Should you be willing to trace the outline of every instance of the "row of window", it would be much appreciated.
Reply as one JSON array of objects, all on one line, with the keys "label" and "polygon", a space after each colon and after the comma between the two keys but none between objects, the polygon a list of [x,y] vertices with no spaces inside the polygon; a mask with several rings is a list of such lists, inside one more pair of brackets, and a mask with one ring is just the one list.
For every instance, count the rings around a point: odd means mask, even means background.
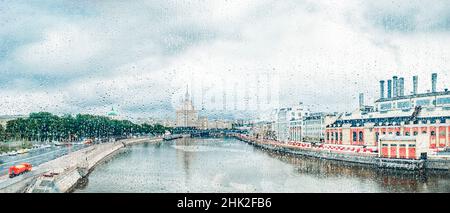
[{"label": "row of window", "polygon": [[[354,132],[353,131],[352,139],[353,137],[353,141],[363,141],[363,132],[361,131],[358,132],[360,133]],[[342,140],[342,133],[331,133],[331,138],[337,141],[339,139],[341,142]],[[441,136],[445,136],[447,132],[443,131],[442,131],[438,134]],[[432,131],[430,132],[431,136],[435,136],[437,132],[433,131]],[[379,137],[379,133],[378,132],[374,135],[376,136],[376,141],[378,141]],[[406,136],[410,136],[410,132],[404,132],[405,137]],[[330,134],[328,131],[327,134],[327,140],[330,140]],[[398,131],[394,133],[397,135],[395,136],[400,136],[400,132]],[[415,131],[413,133],[414,136],[418,135],[418,133],[419,132]],[[427,131],[422,131],[422,134],[427,134]],[[382,132],[383,135],[386,135],[386,132]],[[393,132],[389,132],[388,134],[393,134]]]},{"label": "row of window", "polygon": [[[446,135],[446,131],[444,130],[445,131],[440,131],[439,134],[440,136],[444,136]],[[435,136],[436,134],[436,132],[435,131],[431,131],[430,134],[431,136]],[[410,132],[404,132],[405,137],[406,136],[410,136]],[[398,136],[400,136],[400,133],[401,132],[397,131],[394,133]],[[415,131],[413,133],[414,136],[418,135],[418,133],[419,132]],[[425,130],[420,133],[424,134],[427,134],[427,131]],[[382,132],[383,135],[386,135],[386,132]],[[394,134],[391,132],[387,133],[390,134]],[[380,133],[375,133],[378,134]]]},{"label": "row of window", "polygon": [[[365,140],[363,138],[363,132],[361,131],[358,132],[360,133],[354,132],[353,133],[353,141],[361,141]],[[342,133],[331,133],[331,140],[332,139],[337,140],[335,141],[339,140],[342,141]],[[330,140],[330,134],[328,131],[327,134],[327,140]]]},{"label": "row of window", "polygon": [[[361,131],[358,132],[360,133],[355,132],[354,131],[352,135],[353,141],[357,141],[357,139],[359,139],[358,141],[363,141],[363,132]],[[357,137],[358,136],[360,137]]]},{"label": "row of window", "polygon": [[[433,99],[433,105],[441,105],[450,104],[450,97],[445,97],[441,98],[438,98],[434,101]],[[397,108],[400,109],[407,109],[411,108],[411,102],[409,101],[404,101],[400,102],[397,102]],[[427,106],[431,104],[431,100],[429,99],[420,99],[415,101],[415,105],[418,106]],[[386,111],[392,109],[392,103],[384,103],[380,104],[380,111]]]},{"label": "row of window", "polygon": [[[338,140],[342,141],[342,133],[331,133],[331,138],[332,140],[334,137],[334,140],[338,141]],[[327,134],[327,140],[330,140],[330,134],[328,131]]]},{"label": "row of window", "polygon": [[[413,148],[417,146],[414,144],[409,144],[408,147],[411,148]],[[406,147],[406,144],[401,144],[398,146],[402,147]],[[382,147],[388,147],[388,144],[382,144]],[[391,144],[391,147],[397,147],[397,144]]]}]

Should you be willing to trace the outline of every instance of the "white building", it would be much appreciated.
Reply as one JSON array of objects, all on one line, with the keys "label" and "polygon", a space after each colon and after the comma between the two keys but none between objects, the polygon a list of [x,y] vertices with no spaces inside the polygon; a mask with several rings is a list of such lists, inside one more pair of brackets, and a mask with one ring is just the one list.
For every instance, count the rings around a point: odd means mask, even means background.
[{"label": "white building", "polygon": [[276,140],[283,142],[294,141],[301,141],[302,137],[302,133],[303,117],[308,115],[309,111],[304,108],[301,103],[294,107],[290,107],[282,108],[274,110],[273,114],[272,123],[272,129],[274,132]]},{"label": "white building", "polygon": [[305,116],[309,116],[310,112],[306,109],[303,106],[301,102],[298,106],[292,108],[290,112],[289,134],[290,135],[289,140],[292,141],[302,141],[303,135],[304,122],[303,120]]},{"label": "white building", "polygon": [[232,122],[223,120],[214,120],[212,121],[207,121],[207,128],[210,129],[232,129]]},{"label": "white building", "polygon": [[188,89],[186,89],[185,98],[182,104],[178,110],[176,110],[176,127],[197,127],[199,118],[198,116],[198,112],[194,107],[192,101],[191,101],[189,96]]},{"label": "white building", "polygon": [[338,118],[337,114],[317,113],[310,113],[310,115],[303,118],[303,140],[309,142],[323,142],[325,139],[325,134],[326,126],[333,123]]},{"label": "white building", "polygon": [[289,121],[288,115],[290,111],[290,109],[288,108],[282,108],[274,110],[273,115],[272,130],[274,131],[274,135],[276,140],[284,142],[288,141],[289,135],[289,129],[288,131]]}]

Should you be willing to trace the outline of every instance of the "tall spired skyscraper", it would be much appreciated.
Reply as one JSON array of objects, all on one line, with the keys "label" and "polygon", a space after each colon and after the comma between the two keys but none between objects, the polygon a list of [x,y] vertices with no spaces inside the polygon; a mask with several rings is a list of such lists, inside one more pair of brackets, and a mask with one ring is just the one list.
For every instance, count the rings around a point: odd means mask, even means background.
[{"label": "tall spired skyscraper", "polygon": [[191,99],[189,94],[188,87],[186,87],[186,91],[184,99],[182,102],[181,106],[176,110],[176,126],[179,127],[195,127],[197,126],[198,116],[198,112],[194,107]]}]

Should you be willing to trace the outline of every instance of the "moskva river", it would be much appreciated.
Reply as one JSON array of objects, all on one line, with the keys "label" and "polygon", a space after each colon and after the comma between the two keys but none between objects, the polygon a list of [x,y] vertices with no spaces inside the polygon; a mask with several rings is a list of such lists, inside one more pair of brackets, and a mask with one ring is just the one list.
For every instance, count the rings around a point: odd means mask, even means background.
[{"label": "moskva river", "polygon": [[152,144],[141,144],[128,147],[123,151],[97,167],[81,185],[77,186],[76,192],[450,192],[450,175],[431,173],[383,171],[363,166],[345,165],[341,163],[277,153],[257,148],[232,138],[184,138],[177,140]]}]

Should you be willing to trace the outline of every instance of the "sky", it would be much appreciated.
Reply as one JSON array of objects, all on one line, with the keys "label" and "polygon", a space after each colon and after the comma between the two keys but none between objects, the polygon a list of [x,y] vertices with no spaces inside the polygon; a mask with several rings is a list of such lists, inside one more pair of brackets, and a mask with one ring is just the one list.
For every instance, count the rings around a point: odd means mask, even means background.
[{"label": "sky", "polygon": [[438,91],[450,87],[450,2],[446,0],[412,1],[375,0],[371,1],[344,0],[340,1],[292,0],[277,1],[273,0],[134,0],[76,1],[48,0],[14,1],[0,0],[0,115],[14,115],[46,110],[55,114],[76,113],[87,113],[103,115],[113,107],[124,116],[132,118],[143,117],[168,118],[174,115],[187,89],[196,108],[213,117],[241,112],[257,112],[275,107],[292,106],[301,102],[312,111],[351,111],[358,106],[358,93],[363,92],[369,105],[379,97],[379,80],[386,80],[394,75],[405,77],[405,93],[410,94],[413,75],[419,75],[419,92],[425,92],[431,88],[431,73],[438,73]]}]

